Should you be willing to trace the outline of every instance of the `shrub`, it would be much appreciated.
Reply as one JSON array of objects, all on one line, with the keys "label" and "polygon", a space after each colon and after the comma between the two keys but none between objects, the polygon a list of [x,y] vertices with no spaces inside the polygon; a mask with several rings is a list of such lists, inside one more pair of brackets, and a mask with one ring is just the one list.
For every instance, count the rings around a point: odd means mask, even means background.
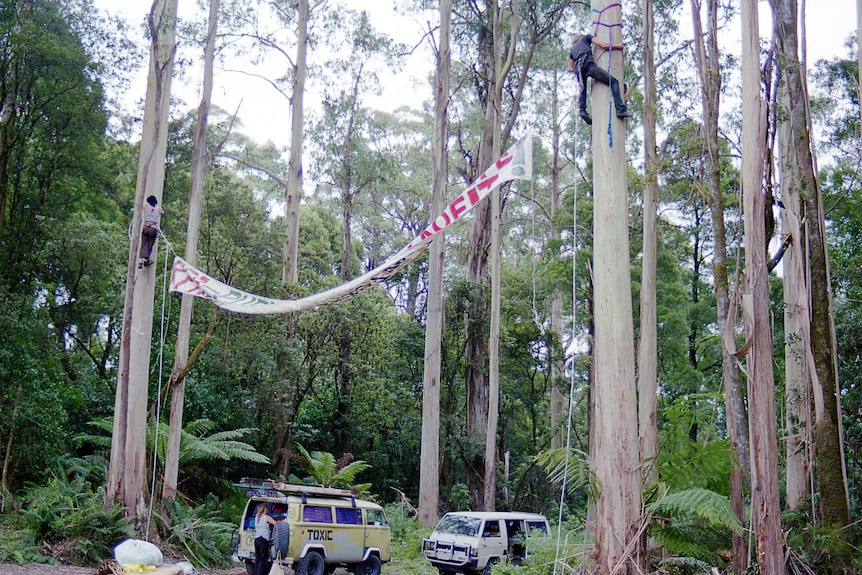
[{"label": "shrub", "polygon": [[102,484],[100,471],[86,460],[71,458],[62,461],[60,469],[51,473],[47,485],[30,487],[24,495],[23,508],[19,514],[23,527],[28,531],[34,542],[42,547],[53,558],[76,564],[93,564],[111,555],[113,545],[132,535],[131,522],[123,516],[122,508],[115,504],[109,510],[104,510],[104,495],[101,490],[94,487],[94,480]]}]

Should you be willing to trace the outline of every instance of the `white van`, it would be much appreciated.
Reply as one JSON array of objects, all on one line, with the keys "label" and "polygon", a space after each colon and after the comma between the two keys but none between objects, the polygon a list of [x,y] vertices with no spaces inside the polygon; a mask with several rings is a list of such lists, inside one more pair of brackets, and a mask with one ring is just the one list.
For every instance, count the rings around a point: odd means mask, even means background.
[{"label": "white van", "polygon": [[511,512],[453,512],[447,514],[441,519],[428,539],[422,539],[422,554],[444,575],[459,572],[471,575],[478,573],[488,575],[494,562],[505,562],[518,565],[527,557],[527,542],[532,537],[548,535],[550,528],[545,516],[531,513]]}]

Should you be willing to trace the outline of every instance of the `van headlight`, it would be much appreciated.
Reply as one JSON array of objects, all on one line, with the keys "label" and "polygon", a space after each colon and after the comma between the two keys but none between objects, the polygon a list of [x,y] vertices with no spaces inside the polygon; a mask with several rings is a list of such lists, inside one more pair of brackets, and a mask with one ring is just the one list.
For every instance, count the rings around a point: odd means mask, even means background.
[{"label": "van headlight", "polygon": [[434,540],[429,540],[427,539],[423,541],[423,549],[429,551],[434,551],[436,548],[436,541]]}]

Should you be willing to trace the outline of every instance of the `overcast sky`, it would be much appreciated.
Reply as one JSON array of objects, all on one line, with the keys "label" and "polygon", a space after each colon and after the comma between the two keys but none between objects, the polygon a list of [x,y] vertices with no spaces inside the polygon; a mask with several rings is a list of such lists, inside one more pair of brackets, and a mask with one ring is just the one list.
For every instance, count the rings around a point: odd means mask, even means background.
[{"label": "overcast sky", "polygon": [[[212,104],[232,112],[238,108],[244,127],[242,131],[260,142],[270,140],[279,145],[286,145],[289,140],[287,129],[289,123],[287,106],[283,98],[274,98],[271,90],[264,81],[234,74],[217,73]],[[856,25],[856,11],[855,0],[809,0],[807,12],[808,54],[809,66],[821,58],[828,59],[846,55],[845,41],[854,32]],[[427,46],[423,46],[401,72],[385,80],[387,86],[384,97],[367,101],[368,105],[389,111],[401,105],[410,105],[416,109],[431,96],[431,89],[423,83],[431,70],[432,62]],[[368,11],[377,29],[411,46],[419,42],[423,33],[424,23],[412,18],[395,15],[393,0],[345,0],[348,5]],[[152,0],[94,0],[97,7],[123,17],[133,25],[132,30],[139,35],[134,40],[142,41],[139,24],[148,12]],[[183,86],[175,83],[174,91],[182,96],[190,108],[195,108],[199,99],[201,72],[191,71]],[[768,3],[761,1],[761,35],[767,37],[771,35]],[[189,0],[179,0],[180,17],[190,17],[196,8],[196,3]],[[131,92],[144,95],[146,69],[142,65],[138,84]],[[261,100],[262,94],[269,94],[269,100]],[[724,48],[735,50],[730,45]]]}]

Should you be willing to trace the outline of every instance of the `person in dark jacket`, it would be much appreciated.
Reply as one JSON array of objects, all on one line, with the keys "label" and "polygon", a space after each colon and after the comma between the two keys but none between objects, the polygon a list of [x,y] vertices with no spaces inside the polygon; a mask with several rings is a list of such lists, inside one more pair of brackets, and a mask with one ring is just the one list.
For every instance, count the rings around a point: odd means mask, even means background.
[{"label": "person in dark jacket", "polygon": [[[587,84],[588,77],[609,86],[613,96],[617,117],[624,119],[633,117],[622,98],[618,80],[596,64],[593,55],[592,48],[593,44],[607,50],[611,48],[610,44],[601,43],[591,34],[578,34],[573,38],[568,61],[568,72],[577,72],[581,87],[579,102],[579,115],[584,122],[591,125],[592,119],[586,110]],[[613,45],[613,50],[623,50],[623,45]]]},{"label": "person in dark jacket", "polygon": [[139,253],[140,260],[138,265],[138,269],[149,265],[153,262],[150,258],[157,236],[158,237],[160,217],[165,212],[158,204],[158,200],[154,195],[150,195],[146,200],[147,204],[144,208],[143,213],[143,221],[141,241]]}]

